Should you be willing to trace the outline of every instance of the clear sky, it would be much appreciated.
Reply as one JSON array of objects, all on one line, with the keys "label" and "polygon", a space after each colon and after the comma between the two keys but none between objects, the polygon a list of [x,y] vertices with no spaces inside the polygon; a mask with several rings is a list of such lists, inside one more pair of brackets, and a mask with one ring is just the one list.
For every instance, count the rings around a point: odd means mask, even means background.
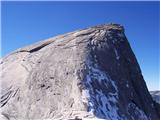
[{"label": "clear sky", "polygon": [[160,82],[159,73],[160,75],[159,66],[159,45],[160,35],[159,37],[160,29],[159,31],[160,26],[159,22],[160,12],[160,3],[156,2],[2,2],[2,34],[2,49],[1,53],[3,57],[4,56],[12,51],[16,49],[36,42],[56,35],[65,33],[91,26],[98,25],[96,24],[110,23],[112,22],[121,24],[125,27],[126,35],[137,58],[142,70],[142,73],[145,79],[148,86],[149,90],[153,90],[160,89]]}]

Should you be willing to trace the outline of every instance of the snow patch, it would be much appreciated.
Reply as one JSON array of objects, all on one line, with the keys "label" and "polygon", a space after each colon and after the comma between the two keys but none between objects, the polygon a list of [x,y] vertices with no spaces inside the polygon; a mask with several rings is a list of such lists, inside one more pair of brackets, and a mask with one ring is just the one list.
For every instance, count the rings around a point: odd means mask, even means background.
[{"label": "snow patch", "polygon": [[[103,91],[99,91],[96,97],[98,102],[100,99],[102,103],[102,105],[97,109],[99,109],[99,113],[97,114],[102,114],[101,111],[103,111],[103,113],[104,113],[107,120],[112,119],[120,119],[120,118],[117,111],[118,109],[116,105],[117,100],[117,96],[112,96],[108,97],[110,96],[106,96],[101,92]],[[113,103],[111,106],[111,101]]]},{"label": "snow patch", "polygon": [[116,58],[118,61],[120,57],[116,49],[117,48],[114,48],[115,56],[116,54]]},{"label": "snow patch", "polygon": [[85,89],[86,90],[82,90],[82,101],[85,103],[87,103],[90,96],[89,94],[89,90]]},{"label": "snow patch", "polygon": [[129,88],[129,85],[127,80],[126,87]]},{"label": "snow patch", "polygon": [[127,88],[129,88],[128,82],[126,85]]},{"label": "snow patch", "polygon": [[135,118],[132,117],[134,116],[138,116],[138,118],[137,119],[142,120],[149,120],[151,119],[147,117],[146,114],[133,103],[129,103],[128,105],[128,109],[131,109],[132,111],[132,113],[130,113],[128,112],[132,118],[134,120],[135,120]]},{"label": "snow patch", "polygon": [[[117,107],[118,101],[118,89],[115,83],[107,74],[107,73],[102,70],[101,69],[96,63],[92,63],[92,62],[88,60],[87,63],[88,73],[86,76],[85,82],[86,88],[82,91],[83,97],[83,102],[89,101],[87,103],[89,112],[95,115],[100,118],[108,119],[108,120],[112,119],[118,120],[116,119],[122,120],[118,113],[118,105]],[[106,91],[103,91],[103,89],[99,87],[98,89],[94,88],[93,89],[93,85],[96,81],[97,84],[97,81],[99,85],[103,85],[102,84],[106,86]],[[106,95],[107,88],[109,91]],[[113,89],[113,91],[111,90],[109,89]]]}]

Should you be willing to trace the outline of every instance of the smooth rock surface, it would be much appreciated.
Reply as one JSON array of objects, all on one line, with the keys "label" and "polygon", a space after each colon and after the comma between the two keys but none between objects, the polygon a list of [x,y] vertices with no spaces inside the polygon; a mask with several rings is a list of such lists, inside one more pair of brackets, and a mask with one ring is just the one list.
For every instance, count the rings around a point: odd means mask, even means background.
[{"label": "smooth rock surface", "polygon": [[148,91],[139,66],[134,54],[131,49],[124,32],[124,28],[120,25],[116,24],[109,24],[107,25],[100,25],[54,37],[19,49],[10,54],[2,59],[0,63],[1,71],[1,119],[12,120],[45,120],[76,119],[76,117],[83,120],[88,119],[124,120],[160,120],[160,115]]}]

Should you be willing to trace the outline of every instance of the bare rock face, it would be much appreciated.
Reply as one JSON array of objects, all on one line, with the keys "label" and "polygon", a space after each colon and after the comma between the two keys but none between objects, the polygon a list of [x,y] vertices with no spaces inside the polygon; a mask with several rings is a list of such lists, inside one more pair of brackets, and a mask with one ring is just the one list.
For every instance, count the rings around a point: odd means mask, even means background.
[{"label": "bare rock face", "polygon": [[124,28],[117,24],[110,24],[108,25],[101,25],[69,33],[51,38],[23,48],[17,50],[2,59],[0,65],[2,70],[1,77],[1,119],[12,120],[44,120],[49,119],[53,120],[74,119],[80,120],[91,119],[122,120],[160,120],[159,114],[148,91],[135,56],[131,49],[124,32]]}]

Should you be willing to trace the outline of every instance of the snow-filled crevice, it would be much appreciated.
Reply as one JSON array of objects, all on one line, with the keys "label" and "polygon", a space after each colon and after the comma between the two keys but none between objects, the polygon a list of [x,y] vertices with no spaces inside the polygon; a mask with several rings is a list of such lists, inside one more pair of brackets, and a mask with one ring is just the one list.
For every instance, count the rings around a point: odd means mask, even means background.
[{"label": "snow-filled crevice", "polygon": [[[94,115],[99,118],[110,120],[115,120],[113,119],[120,120],[122,119],[120,115],[118,113],[118,98],[119,100],[118,93],[118,89],[116,83],[108,76],[106,72],[101,69],[98,65],[99,64],[94,63],[89,60],[88,60],[86,64],[87,64],[88,72],[84,81],[85,88],[82,91],[82,100],[88,107],[88,112],[92,113]],[[124,117],[123,120],[125,119]]]}]

